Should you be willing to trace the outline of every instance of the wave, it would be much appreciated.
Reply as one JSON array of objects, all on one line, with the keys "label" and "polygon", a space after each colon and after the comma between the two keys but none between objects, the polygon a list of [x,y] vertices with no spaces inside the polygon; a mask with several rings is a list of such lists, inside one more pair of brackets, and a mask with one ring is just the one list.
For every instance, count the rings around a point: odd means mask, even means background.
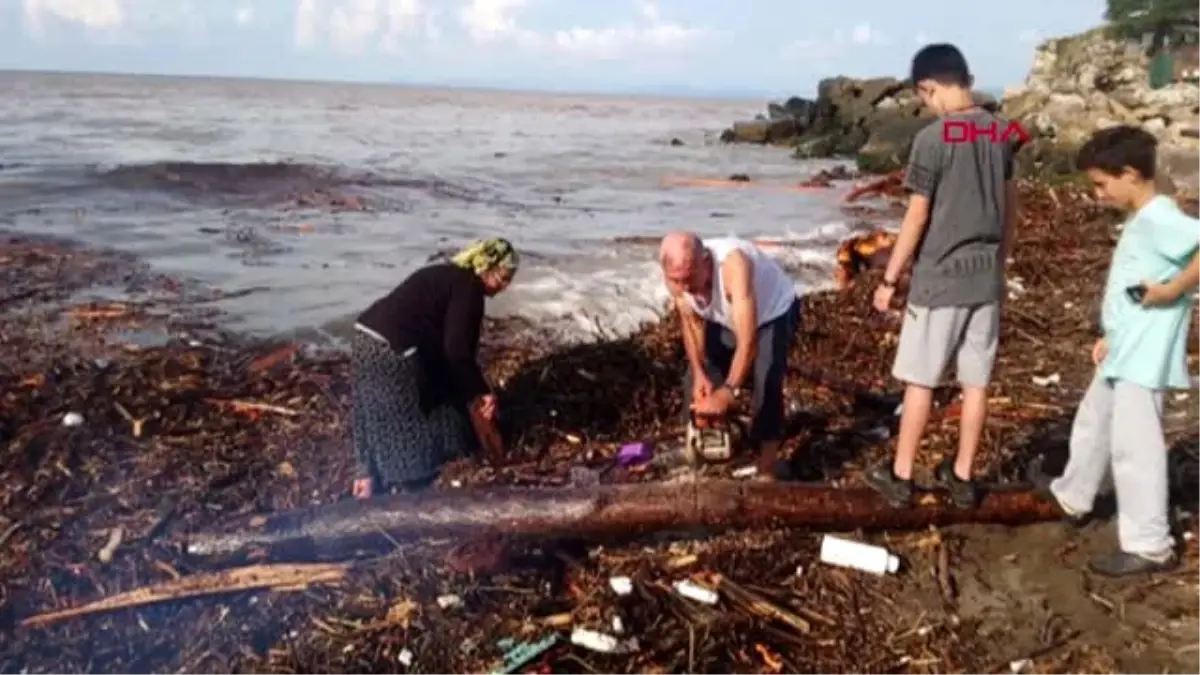
[{"label": "wave", "polygon": [[234,162],[161,161],[95,169],[92,176],[106,186],[128,191],[152,191],[172,193],[192,201],[237,201],[257,207],[331,208],[337,210],[409,211],[415,198],[469,202],[495,203],[501,201],[488,189],[433,177],[393,177],[374,172],[292,161],[238,163]]},{"label": "wave", "polygon": [[266,191],[293,189],[309,186],[340,183],[335,170],[317,165],[285,162],[261,163],[188,162],[184,161],[125,165],[106,170],[98,169],[97,176],[102,182],[125,189],[169,189],[207,193],[254,194]]},{"label": "wave", "polygon": [[[611,204],[567,203],[559,196],[529,199],[516,196],[504,185],[480,176],[397,175],[391,172],[299,161],[204,162],[168,160],[117,165],[50,165],[13,162],[0,165],[0,191],[6,199],[4,213],[42,212],[48,204],[70,204],[72,208],[92,208],[91,200],[113,209],[146,207],[146,200],[166,206],[161,200],[182,201],[191,206],[276,211],[309,210],[391,213],[416,213],[448,202],[504,209],[513,214],[537,211],[563,211],[589,213],[629,211]],[[111,192],[100,199],[92,193],[97,189]]]},{"label": "wave", "polygon": [[170,193],[192,201],[240,202],[247,206],[262,208],[330,208],[334,210],[412,211],[416,201],[427,200],[471,203],[520,211],[534,209],[597,210],[593,207],[567,206],[554,199],[549,203],[529,203],[502,196],[503,187],[465,178],[449,180],[435,176],[393,176],[377,172],[293,161],[237,163],[225,162],[163,161],[92,169],[92,177],[105,186],[127,191],[152,191]]}]

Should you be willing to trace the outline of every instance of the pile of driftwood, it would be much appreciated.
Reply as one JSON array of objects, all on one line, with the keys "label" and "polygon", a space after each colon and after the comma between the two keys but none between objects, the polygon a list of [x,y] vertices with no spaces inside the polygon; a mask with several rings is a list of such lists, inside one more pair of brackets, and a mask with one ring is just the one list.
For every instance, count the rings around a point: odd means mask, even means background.
[{"label": "pile of driftwood", "polygon": [[[534,342],[489,339],[490,374],[500,383],[512,456],[503,468],[464,461],[448,468],[436,492],[361,503],[346,501],[353,460],[348,443],[349,375],[345,357],[223,335],[168,298],[70,307],[71,292],[93,284],[186,289],[137,269],[129,260],[44,242],[7,241],[0,250],[8,294],[0,313],[0,671],[477,671],[504,668],[505,656],[530,656],[524,669],[570,671],[988,671],[1045,652],[1048,670],[1115,670],[1114,649],[1075,639],[1070,613],[1020,636],[1035,618],[1016,607],[984,635],[977,620],[959,617],[955,587],[999,564],[994,556],[958,557],[964,537],[925,528],[968,521],[1017,524],[1047,518],[1046,506],[1015,486],[997,489],[975,512],[952,511],[932,492],[912,511],[894,511],[857,485],[860,468],[889,454],[898,391],[887,370],[898,322],[869,309],[874,267],[860,264],[846,292],[807,297],[785,387],[794,412],[786,449],[793,474],[820,485],[733,482],[727,469],[711,469],[697,482],[668,482],[653,469],[608,469],[623,442],[654,441],[664,452],[681,436],[679,342],[669,318],[626,338],[560,349]],[[1025,185],[1025,205],[980,472],[1010,484],[1031,456],[1062,450],[1073,405],[1091,375],[1085,352],[1112,237],[1105,211],[1082,192]],[[900,576],[871,577],[816,565],[817,530],[893,530],[879,539],[906,559]],[[955,449],[957,409],[954,389],[945,388],[920,460],[922,472]],[[1176,501],[1195,503],[1194,416],[1167,418],[1179,467]],[[620,637],[621,649],[600,655],[568,642],[576,626]],[[678,596],[673,584],[686,579],[719,594],[713,606]],[[570,469],[585,463],[602,474],[598,486],[573,483]],[[1030,578],[1045,573],[1044,559],[1004,561]],[[119,336],[131,331],[162,333],[161,345],[132,344]],[[614,593],[611,578],[629,577],[631,593]],[[46,325],[67,326],[47,340]]]}]

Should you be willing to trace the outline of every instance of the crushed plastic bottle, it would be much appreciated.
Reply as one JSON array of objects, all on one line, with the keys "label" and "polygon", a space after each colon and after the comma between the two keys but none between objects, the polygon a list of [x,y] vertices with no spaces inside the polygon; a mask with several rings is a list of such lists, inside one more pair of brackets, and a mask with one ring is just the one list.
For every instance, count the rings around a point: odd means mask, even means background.
[{"label": "crushed plastic bottle", "polygon": [[823,539],[820,551],[820,560],[828,564],[856,569],[879,575],[898,572],[900,562],[899,557],[884,548],[859,542],[826,535]]}]

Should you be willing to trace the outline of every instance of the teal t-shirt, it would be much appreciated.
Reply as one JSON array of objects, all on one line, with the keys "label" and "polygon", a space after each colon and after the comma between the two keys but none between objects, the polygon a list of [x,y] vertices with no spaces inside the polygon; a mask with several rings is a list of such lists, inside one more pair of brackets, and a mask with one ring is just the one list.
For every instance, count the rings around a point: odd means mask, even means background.
[{"label": "teal t-shirt", "polygon": [[1129,219],[1114,251],[1102,305],[1102,325],[1108,345],[1108,354],[1101,366],[1101,374],[1105,377],[1127,381],[1152,389],[1182,389],[1191,386],[1186,366],[1186,345],[1194,288],[1170,306],[1145,308],[1128,296],[1126,288],[1147,281],[1166,282],[1181,272],[1196,253],[1200,239],[1200,221],[1183,213],[1172,199],[1160,195],[1148,202]]}]

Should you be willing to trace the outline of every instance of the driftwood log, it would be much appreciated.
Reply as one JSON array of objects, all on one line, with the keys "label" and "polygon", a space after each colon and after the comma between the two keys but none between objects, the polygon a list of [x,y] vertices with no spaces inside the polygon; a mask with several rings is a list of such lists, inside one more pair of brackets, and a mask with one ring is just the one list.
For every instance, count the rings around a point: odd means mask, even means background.
[{"label": "driftwood log", "polygon": [[356,547],[373,547],[426,537],[470,537],[500,534],[516,537],[601,541],[627,539],[656,532],[779,526],[831,531],[862,529],[912,529],[969,522],[1015,525],[1054,519],[1055,507],[1024,488],[990,490],[976,509],[962,510],[950,506],[943,495],[923,493],[913,508],[893,509],[874,491],[864,488],[836,488],[823,485],[743,482],[723,480],[682,483],[648,483],[559,488],[501,487],[426,491],[422,493],[393,495],[271,514],[238,516],[209,531],[192,534],[186,543],[188,553],[200,556],[242,555],[256,551],[297,557],[350,555]]},{"label": "driftwood log", "polygon": [[326,564],[286,565],[265,565],[203,573],[169,580],[154,585],[120,593],[89,603],[32,616],[20,621],[23,627],[42,626],[89,615],[196,597],[268,588],[278,591],[300,591],[311,585],[336,583],[343,578],[347,570],[347,565]]}]

